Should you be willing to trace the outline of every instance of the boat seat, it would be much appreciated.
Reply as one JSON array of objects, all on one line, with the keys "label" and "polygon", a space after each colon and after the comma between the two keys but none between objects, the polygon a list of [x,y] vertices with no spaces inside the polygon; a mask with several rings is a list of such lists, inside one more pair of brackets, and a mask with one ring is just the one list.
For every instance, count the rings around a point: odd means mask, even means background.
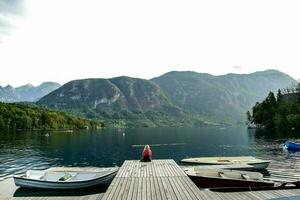
[{"label": "boat seat", "polygon": [[246,180],[250,180],[250,177],[249,176],[245,174],[241,174],[241,177]]},{"label": "boat seat", "polygon": [[231,161],[230,160],[220,159],[216,161],[221,162],[226,162],[230,163]]},{"label": "boat seat", "polygon": [[97,173],[78,173],[74,176],[73,176],[71,180],[73,181],[74,179],[74,181],[77,180],[88,180],[93,179],[97,177]]},{"label": "boat seat", "polygon": [[218,172],[218,176],[223,178],[227,178],[223,172]]},{"label": "boat seat", "polygon": [[65,173],[65,175],[58,180],[61,181],[67,181],[71,179],[72,177],[73,176],[69,173]]},{"label": "boat seat", "polygon": [[46,171],[32,170],[28,170],[26,173],[26,177],[32,179],[40,179],[44,176],[45,172]]},{"label": "boat seat", "polygon": [[47,171],[43,177],[43,180],[50,181],[66,181],[73,177],[76,173],[62,172],[55,172],[49,171],[48,173]]}]

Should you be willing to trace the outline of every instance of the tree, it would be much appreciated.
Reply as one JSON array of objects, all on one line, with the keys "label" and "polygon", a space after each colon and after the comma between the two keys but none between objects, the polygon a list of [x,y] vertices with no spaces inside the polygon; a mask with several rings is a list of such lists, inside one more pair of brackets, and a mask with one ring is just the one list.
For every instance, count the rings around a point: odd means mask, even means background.
[{"label": "tree", "polygon": [[27,105],[19,104],[9,104],[0,102],[0,130],[30,129],[62,129],[66,128],[79,129],[89,126],[89,128],[97,128],[98,122],[77,117],[68,115],[64,113],[37,107],[32,107]]},{"label": "tree", "polygon": [[297,98],[297,103],[300,103],[300,83],[299,81],[296,88]]},{"label": "tree", "polygon": [[5,122],[4,121],[2,116],[0,116],[0,131],[6,130]]},{"label": "tree", "polygon": [[251,124],[252,122],[252,117],[250,111],[247,111],[246,116],[247,114],[247,125]]},{"label": "tree", "polygon": [[271,108],[275,107],[276,105],[276,99],[274,93],[270,91],[266,100],[268,101],[266,102],[270,105],[267,105]]},{"label": "tree", "polygon": [[300,82],[298,82],[296,88],[296,93],[300,93]]},{"label": "tree", "polygon": [[280,89],[279,88],[277,95],[277,103],[281,103],[283,99],[283,96]]}]

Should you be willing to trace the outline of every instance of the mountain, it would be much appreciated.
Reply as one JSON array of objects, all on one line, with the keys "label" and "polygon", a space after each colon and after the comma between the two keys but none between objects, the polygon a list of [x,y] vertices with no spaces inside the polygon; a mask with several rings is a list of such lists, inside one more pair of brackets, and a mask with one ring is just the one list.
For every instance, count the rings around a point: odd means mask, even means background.
[{"label": "mountain", "polygon": [[199,73],[187,71],[188,72],[179,72],[173,71],[151,80],[161,88],[172,103],[181,108],[196,115],[205,120],[229,123],[244,122],[245,120],[245,114],[256,102],[264,99],[270,90],[275,92],[279,89],[290,87],[296,83],[296,81],[288,75],[276,70],[267,70],[248,74],[230,74],[218,76],[214,76],[209,74]]},{"label": "mountain", "polygon": [[[123,76],[109,79],[91,79],[77,80],[67,83],[44,97],[38,101],[38,105],[40,105],[61,110],[86,117],[95,119],[99,119],[115,126],[125,126],[129,127],[144,126],[169,126],[175,125],[177,126],[186,123],[203,123],[196,119],[192,119],[192,116],[173,104],[165,95],[161,89],[153,82],[148,80],[128,77]],[[187,121],[184,119],[190,119]]]},{"label": "mountain", "polygon": [[192,72],[170,72],[150,80],[126,77],[119,77],[108,79],[91,79],[77,80],[69,82],[42,98],[36,103],[39,105],[64,111],[74,114],[89,118],[102,120],[108,124],[115,126],[121,125],[130,127],[143,126],[180,126],[201,125],[209,123],[213,123],[218,124],[222,123],[229,124],[244,123],[246,120],[246,111],[250,109],[257,101],[261,101],[269,92],[292,86],[296,81],[289,76],[274,69],[250,74],[230,74],[219,76],[215,76],[208,74]]},{"label": "mountain", "polygon": [[34,102],[38,100],[42,97],[48,94],[61,86],[57,83],[53,82],[45,82],[40,85],[36,87],[33,86],[29,84],[19,87],[15,88],[9,85],[5,87],[0,87],[0,101],[3,102],[22,102],[26,101],[30,102]]}]

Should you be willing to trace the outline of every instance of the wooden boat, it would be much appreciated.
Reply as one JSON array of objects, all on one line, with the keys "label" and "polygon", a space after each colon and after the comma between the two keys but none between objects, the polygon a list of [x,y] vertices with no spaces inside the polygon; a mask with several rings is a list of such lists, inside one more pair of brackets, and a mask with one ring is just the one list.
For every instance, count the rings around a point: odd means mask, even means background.
[{"label": "wooden boat", "polygon": [[190,168],[201,169],[199,170],[204,169],[222,169],[235,170],[250,171],[254,171],[255,169],[252,165],[242,164],[240,165],[234,164],[230,165],[205,165],[189,166],[182,166],[183,171],[184,170]]},{"label": "wooden boat", "polygon": [[184,171],[191,179],[194,183],[200,187],[205,188],[258,188],[262,187],[265,188],[269,187],[273,187],[275,183],[271,181],[264,180],[263,175],[257,172],[248,172],[235,170],[213,169],[205,169],[189,168]]},{"label": "wooden boat", "polygon": [[286,141],[283,146],[283,147],[289,151],[300,151],[300,144],[299,143],[289,142],[291,141]]},{"label": "wooden boat", "polygon": [[256,169],[263,169],[267,168],[270,162],[271,161],[267,160],[258,159],[252,156],[242,156],[238,157],[207,157],[189,158],[181,160],[182,163],[196,164],[207,165],[241,165],[245,164],[253,166]]},{"label": "wooden boat", "polygon": [[18,176],[14,176],[14,181],[16,186],[31,188],[58,189],[72,189],[90,187],[96,185],[104,184],[109,184],[117,173],[119,168],[118,167],[106,168],[74,168],[52,168],[45,170],[28,170],[25,174]]}]

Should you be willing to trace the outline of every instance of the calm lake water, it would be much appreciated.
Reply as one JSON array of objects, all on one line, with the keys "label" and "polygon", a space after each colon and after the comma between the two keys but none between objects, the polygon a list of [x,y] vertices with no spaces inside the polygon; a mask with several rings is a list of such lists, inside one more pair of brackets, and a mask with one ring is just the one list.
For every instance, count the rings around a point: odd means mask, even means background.
[{"label": "calm lake water", "polygon": [[[300,165],[298,161],[300,156],[297,154],[288,154],[279,147],[287,138],[295,140],[300,137],[300,133],[293,133],[289,134],[250,130],[243,126],[240,127],[213,127],[191,128],[157,128],[115,129],[109,129],[93,131],[76,131],[72,133],[60,132],[30,132],[0,133],[0,185],[6,183],[7,180],[14,175],[22,173],[29,169],[43,169],[54,166],[110,166],[121,165],[125,159],[140,159],[142,150],[145,144],[150,144],[153,151],[153,159],[162,159],[171,158],[177,161],[187,157],[200,156],[232,156],[251,155],[266,159],[270,159],[274,160],[271,164],[270,169],[286,168],[297,170]],[[11,182],[9,186],[5,185],[0,188],[11,189],[13,193],[16,188],[11,188]]]}]

